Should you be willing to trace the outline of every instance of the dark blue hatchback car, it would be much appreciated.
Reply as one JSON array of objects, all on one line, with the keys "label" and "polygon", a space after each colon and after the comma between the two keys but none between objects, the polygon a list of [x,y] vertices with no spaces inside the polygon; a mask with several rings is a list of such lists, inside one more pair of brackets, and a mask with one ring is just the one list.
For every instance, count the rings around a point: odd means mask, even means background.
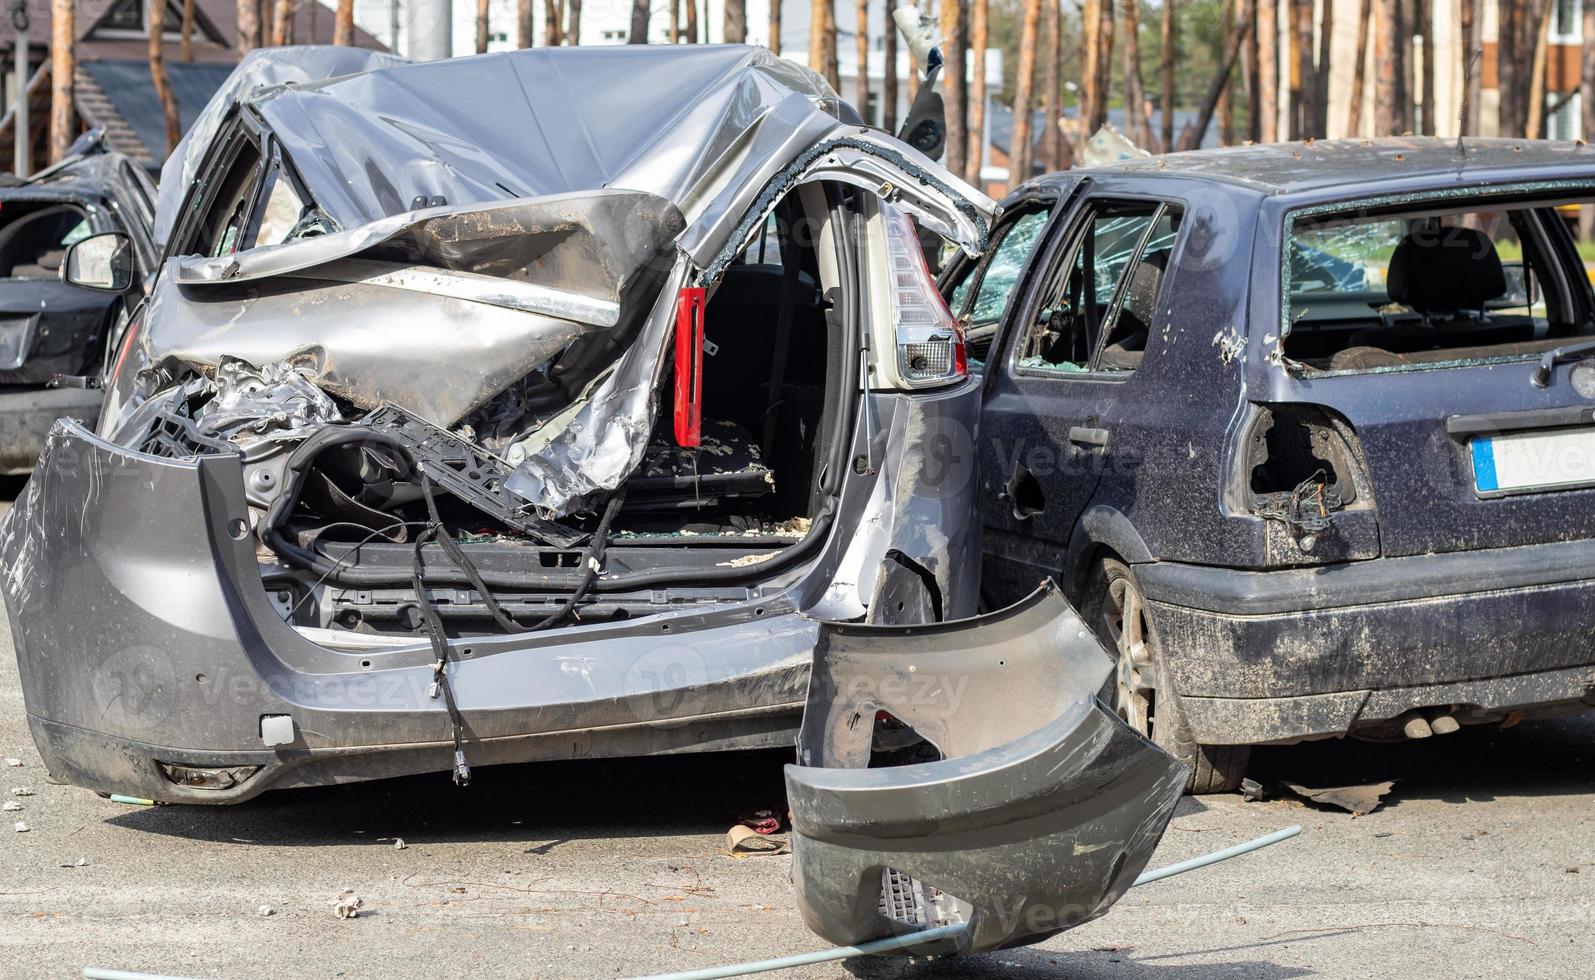
[{"label": "dark blue hatchback car", "polygon": [[1499,140],[1393,139],[1243,147],[1156,157],[1043,177],[1011,193],[987,255],[949,266],[941,283],[984,374],[985,399],[978,441],[983,484],[986,601],[998,606],[1054,576],[1120,658],[1110,696],[1121,715],[1192,767],[1192,792],[1232,789],[1242,778],[1250,745],[1337,736],[1409,738],[1595,706],[1595,297],[1575,236],[1578,209],[1595,207],[1595,150],[1582,144]]}]

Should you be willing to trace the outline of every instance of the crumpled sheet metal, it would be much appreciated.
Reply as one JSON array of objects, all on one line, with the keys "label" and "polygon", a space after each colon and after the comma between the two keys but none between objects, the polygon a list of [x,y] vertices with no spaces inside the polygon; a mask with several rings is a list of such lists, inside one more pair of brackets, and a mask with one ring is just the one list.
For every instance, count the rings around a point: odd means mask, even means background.
[{"label": "crumpled sheet metal", "polygon": [[344,46],[291,46],[259,48],[247,53],[229,77],[214,94],[163,166],[159,183],[152,236],[158,248],[164,246],[174,226],[179,206],[218,130],[235,104],[258,91],[283,84],[299,84],[406,63],[408,59],[378,51]]},{"label": "crumpled sheet metal", "polygon": [[[1182,793],[1187,770],[1108,711],[1094,696],[1111,674],[1112,661],[1051,582],[1011,608],[974,619],[918,626],[822,625],[799,742],[799,764],[786,767],[786,779],[793,820],[794,878],[800,910],[811,929],[833,944],[848,945],[957,921],[970,923],[958,937],[912,949],[914,953],[980,951],[1032,943],[1106,913],[1146,866]],[[886,711],[940,749],[942,761],[869,769],[876,712]],[[941,918],[915,919],[882,913],[883,876],[891,871],[950,896]]]},{"label": "crumpled sheet metal", "polygon": [[198,413],[195,422],[201,432],[221,438],[261,438],[271,441],[290,441],[304,438],[322,425],[340,420],[341,415],[334,401],[298,368],[287,363],[267,364],[257,368],[232,358],[220,363],[215,375],[216,394]]},{"label": "crumpled sheet metal", "polygon": [[649,192],[680,204],[728,152],[745,140],[773,104],[795,93],[833,120],[840,115],[839,100],[819,76],[762,48],[739,46],[630,46],[622,48],[529,49],[381,69],[322,83],[272,89],[250,103],[270,127],[323,208],[342,227],[353,227],[409,209],[416,197],[441,197],[452,206],[611,187]]},{"label": "crumpled sheet metal", "polygon": [[[161,271],[137,345],[144,366],[186,366],[208,373],[230,357],[258,364],[289,362],[330,392],[368,409],[388,400],[435,424],[447,427],[561,353],[574,370],[587,367],[620,338],[635,332],[682,226],[679,210],[655,196],[630,192],[599,193],[497,203],[486,208],[415,212],[364,227],[216,259],[194,257],[170,263]],[[588,379],[559,376],[547,381],[554,388],[580,388]],[[624,299],[639,297],[637,310],[628,312]]]}]

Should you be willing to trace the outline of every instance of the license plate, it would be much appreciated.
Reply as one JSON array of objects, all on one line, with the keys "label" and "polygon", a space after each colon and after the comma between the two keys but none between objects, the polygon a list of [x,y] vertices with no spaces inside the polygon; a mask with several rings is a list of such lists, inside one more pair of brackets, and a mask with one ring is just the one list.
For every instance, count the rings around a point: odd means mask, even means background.
[{"label": "license plate", "polygon": [[1472,438],[1470,442],[1476,492],[1481,496],[1493,496],[1595,485],[1595,429],[1564,429]]}]

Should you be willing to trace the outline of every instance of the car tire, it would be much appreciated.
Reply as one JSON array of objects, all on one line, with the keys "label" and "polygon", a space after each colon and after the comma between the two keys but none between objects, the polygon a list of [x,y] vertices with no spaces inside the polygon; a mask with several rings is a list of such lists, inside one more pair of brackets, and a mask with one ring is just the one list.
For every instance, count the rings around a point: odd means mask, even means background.
[{"label": "car tire", "polygon": [[1191,771],[1185,792],[1196,795],[1231,792],[1240,786],[1250,757],[1250,745],[1200,745],[1191,734],[1157,645],[1146,623],[1144,597],[1130,567],[1115,558],[1103,558],[1094,565],[1083,596],[1081,613],[1115,661],[1115,670],[1100,699],[1143,736],[1148,737]]}]

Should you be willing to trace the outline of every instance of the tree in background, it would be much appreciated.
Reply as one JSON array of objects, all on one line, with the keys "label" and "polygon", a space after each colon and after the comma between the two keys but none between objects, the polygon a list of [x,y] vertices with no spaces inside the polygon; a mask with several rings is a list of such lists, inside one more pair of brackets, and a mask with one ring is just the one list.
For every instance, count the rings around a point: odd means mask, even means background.
[{"label": "tree in background", "polygon": [[1355,137],[1360,135],[1365,86],[1367,54],[1373,0],[1361,0],[1355,47],[1355,59],[1348,110],[1347,137]]},{"label": "tree in background", "polygon": [[[236,9],[236,47],[240,58],[249,51],[261,46],[261,23],[259,17],[259,6],[257,0],[237,0]],[[58,1],[57,6],[61,5]]]},{"label": "tree in background", "polygon": [[477,54],[486,53],[490,38],[490,27],[489,0],[476,0],[475,23],[475,49]]},{"label": "tree in background", "polygon": [[[628,38],[628,44],[647,44],[649,23],[651,10],[649,0],[633,0],[631,14]],[[521,0],[521,2],[530,5],[530,0]]]},{"label": "tree in background", "polygon": [[989,0],[972,0],[970,19],[970,48],[971,52],[970,85],[968,95],[968,142],[965,177],[972,183],[978,182],[984,155],[985,135],[985,105],[987,98],[986,73],[986,54],[989,43]]},{"label": "tree in background", "polygon": [[1124,35],[1125,39],[1124,54],[1125,129],[1128,137],[1143,147],[1151,144],[1151,133],[1145,117],[1145,105],[1141,76],[1139,38],[1140,13],[1138,0],[1123,0]]},{"label": "tree in background", "polygon": [[49,131],[49,157],[52,162],[60,160],[65,154],[75,136],[74,83],[76,66],[75,59],[75,14],[73,0],[52,0],[51,23],[51,107]]},{"label": "tree in background", "polygon": [[[1461,27],[1466,50],[1464,68],[1466,74],[1462,126],[1462,134],[1467,135],[1479,135],[1478,108],[1481,98],[1482,83],[1478,66],[1481,50],[1477,0],[1460,0],[1460,11]],[[1595,8],[1595,4],[1586,2],[1584,6],[1586,18]],[[1589,57],[1590,45],[1585,44],[1585,58]],[[1592,105],[1586,98],[1585,104],[1587,112]],[[1595,35],[1585,34],[1587,40]],[[1585,133],[1593,132],[1586,128]]]},{"label": "tree in background", "polygon": [[[563,40],[565,44],[573,46],[580,44],[582,7],[582,0],[566,0],[567,26]],[[481,4],[487,0],[479,0]]]},{"label": "tree in background", "polygon": [[[726,0],[724,7],[723,24],[723,39],[725,43],[741,44],[746,42],[746,0]],[[772,0],[772,5],[776,4],[777,0]]]},{"label": "tree in background", "polygon": [[[896,106],[898,95],[898,50],[897,43],[898,31],[892,15],[892,0],[888,0],[886,7],[886,20],[883,38],[883,54],[884,68],[882,92],[882,128],[890,132],[895,132],[897,123]],[[771,0],[772,11],[779,7],[779,0]],[[778,27],[778,18],[772,12],[772,19]]]},{"label": "tree in background", "polygon": [[183,0],[180,40],[180,58],[185,62],[191,62],[193,58],[192,38],[194,21],[194,0]]},{"label": "tree in background", "polygon": [[[697,44],[700,39],[697,0],[684,0],[685,20],[685,39],[688,44]],[[834,59],[834,0],[832,0],[831,8],[832,25],[831,29],[832,37],[832,55]],[[579,0],[568,0],[568,2],[579,2]]]},{"label": "tree in background", "polygon": [[1010,184],[1015,185],[1030,178],[1032,171],[1031,97],[1039,29],[1041,0],[1024,0],[1022,24],[1019,48],[1013,125],[1010,152],[1011,167]]},{"label": "tree in background", "polygon": [[270,43],[274,46],[285,46],[292,43],[292,26],[294,7],[293,0],[274,0],[272,7],[271,36]]},{"label": "tree in background", "polygon": [[1264,142],[1274,142],[1278,140],[1279,103],[1278,92],[1280,65],[1278,45],[1279,29],[1278,14],[1279,0],[1259,0],[1255,6],[1258,71],[1257,93],[1259,125],[1258,139]]},{"label": "tree in background", "polygon": [[1062,51],[1062,17],[1058,0],[1043,0],[1042,30],[1044,42],[1043,51],[1043,116],[1045,124],[1040,143],[1047,170],[1063,170],[1068,165],[1064,149],[1065,143],[1061,123],[1060,59]]},{"label": "tree in background", "polygon": [[165,14],[167,9],[167,0],[151,0],[147,23],[149,68],[156,94],[162,108],[166,131],[166,153],[171,153],[181,139],[182,133],[177,104],[164,62],[163,51]]},{"label": "tree in background", "polygon": [[[1177,36],[1175,12],[1175,0],[1163,0],[1160,37],[1161,111],[1161,130],[1160,149],[1166,152],[1174,148],[1175,103],[1177,98],[1175,71]],[[1262,0],[1267,4],[1274,0]]]},{"label": "tree in background", "polygon": [[782,0],[770,0],[769,17],[769,47],[772,53],[779,55],[781,51],[781,36],[782,22],[781,18],[782,6]]},{"label": "tree in background", "polygon": [[[516,43],[519,48],[529,48],[534,46],[535,40],[535,13],[533,0],[517,0],[517,28]],[[633,26],[636,22],[636,15],[634,6],[633,15]],[[644,28],[646,32],[646,23]]]},{"label": "tree in background", "polygon": [[1375,81],[1374,136],[1386,136],[1399,133],[1402,120],[1400,109],[1402,100],[1406,97],[1401,84],[1401,66],[1409,46],[1403,34],[1398,0],[1375,0]]},{"label": "tree in background", "polygon": [[[968,11],[966,0],[941,0],[940,25],[942,40],[941,48],[945,62],[941,75],[946,123],[944,164],[955,174],[967,173],[968,129],[967,125],[966,62]],[[1021,60],[1024,55],[1021,43]]]},{"label": "tree in background", "polygon": [[353,0],[338,0],[334,23],[334,44],[347,46],[352,45],[354,32],[353,23]]},{"label": "tree in background", "polygon": [[868,63],[869,41],[869,0],[857,0],[855,12],[856,20],[856,28],[855,32],[857,67],[855,74],[856,88],[856,108],[860,114],[869,120],[869,92]]},{"label": "tree in background", "polygon": [[[1233,79],[1229,79],[1221,88],[1216,110],[1219,124],[1219,141],[1221,145],[1233,145],[1236,141],[1234,121]],[[1221,9],[1220,36],[1227,37],[1234,32],[1234,5],[1232,0],[1219,0]]]},{"label": "tree in background", "polygon": [[544,35],[544,44],[551,47],[559,45],[562,40],[562,28],[563,14],[559,0],[545,0]]}]

